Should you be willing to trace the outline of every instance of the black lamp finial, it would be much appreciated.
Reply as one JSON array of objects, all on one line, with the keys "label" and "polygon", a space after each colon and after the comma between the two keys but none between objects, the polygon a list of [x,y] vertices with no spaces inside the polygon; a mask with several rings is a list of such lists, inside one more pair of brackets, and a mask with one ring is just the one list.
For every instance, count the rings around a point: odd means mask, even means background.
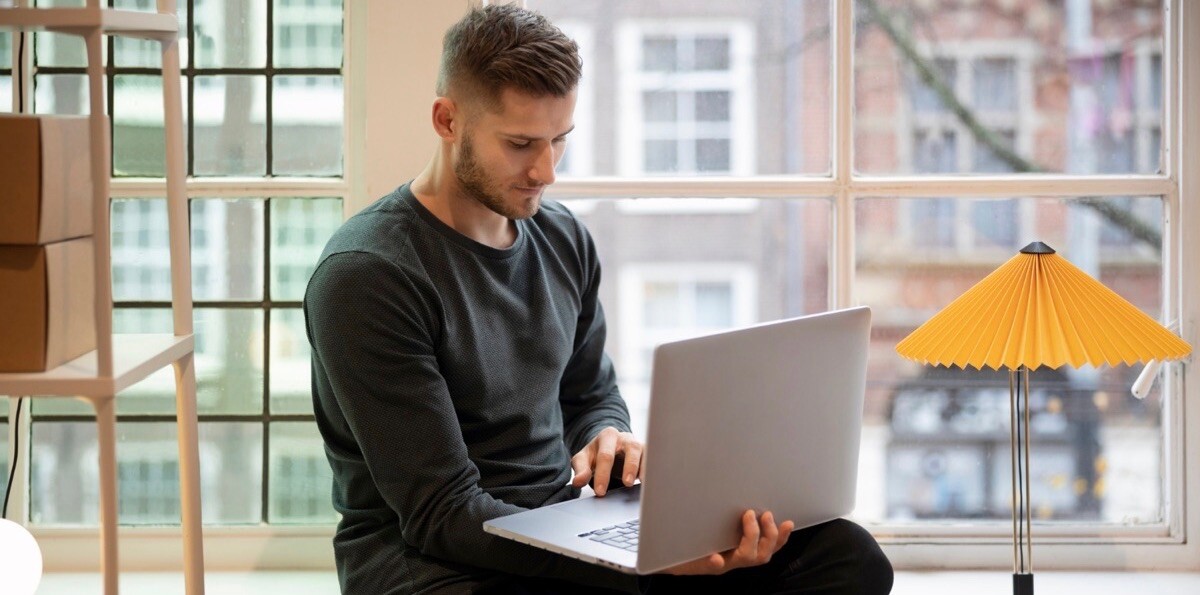
[{"label": "black lamp finial", "polygon": [[1020,250],[1021,253],[1030,254],[1054,254],[1056,251],[1044,243],[1039,241],[1036,241],[1029,244]]}]

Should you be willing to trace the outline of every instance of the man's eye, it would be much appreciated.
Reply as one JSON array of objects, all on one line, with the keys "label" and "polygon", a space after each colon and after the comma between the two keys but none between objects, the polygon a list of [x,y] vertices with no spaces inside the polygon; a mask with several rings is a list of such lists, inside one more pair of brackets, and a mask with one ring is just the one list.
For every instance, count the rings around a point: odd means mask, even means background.
[{"label": "man's eye", "polygon": [[510,146],[516,149],[521,149],[528,148],[531,143],[527,142],[518,142],[510,141]]}]

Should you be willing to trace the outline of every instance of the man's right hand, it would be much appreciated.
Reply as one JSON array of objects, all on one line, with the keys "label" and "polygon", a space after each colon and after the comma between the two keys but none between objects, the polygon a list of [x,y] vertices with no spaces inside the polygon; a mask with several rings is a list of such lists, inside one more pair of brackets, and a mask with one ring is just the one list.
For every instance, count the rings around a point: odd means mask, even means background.
[{"label": "man's right hand", "polygon": [[769,561],[772,555],[784,546],[795,524],[789,520],[776,526],[772,512],[767,511],[757,518],[753,510],[747,510],[742,517],[742,538],[737,547],[733,549],[681,564],[663,571],[667,574],[682,575],[719,575],[734,569],[760,565]]}]

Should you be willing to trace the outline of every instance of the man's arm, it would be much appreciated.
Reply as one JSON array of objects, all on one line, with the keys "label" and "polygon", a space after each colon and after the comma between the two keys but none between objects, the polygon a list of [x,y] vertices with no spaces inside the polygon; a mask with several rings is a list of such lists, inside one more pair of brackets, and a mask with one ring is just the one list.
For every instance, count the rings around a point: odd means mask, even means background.
[{"label": "man's arm", "polygon": [[572,461],[575,472],[574,486],[579,487],[592,480],[598,496],[604,496],[609,485],[632,485],[633,479],[640,476],[641,443],[632,435],[628,410],[618,390],[613,364],[605,351],[606,321],[598,296],[601,273],[599,261],[592,238],[578,220],[574,220],[582,272],[581,300],[572,355],[566,367],[560,389],[560,400],[564,422],[564,439],[570,451],[575,454]]},{"label": "man's arm", "polygon": [[611,587],[636,584],[610,571],[484,533],[483,521],[523,510],[493,498],[479,486],[480,471],[469,458],[448,388],[440,373],[435,353],[439,315],[418,284],[396,266],[376,256],[360,253],[331,255],[314,273],[306,299],[306,314],[314,351],[319,357],[339,409],[381,497],[398,516],[403,540],[428,556],[514,574],[552,577]]}]

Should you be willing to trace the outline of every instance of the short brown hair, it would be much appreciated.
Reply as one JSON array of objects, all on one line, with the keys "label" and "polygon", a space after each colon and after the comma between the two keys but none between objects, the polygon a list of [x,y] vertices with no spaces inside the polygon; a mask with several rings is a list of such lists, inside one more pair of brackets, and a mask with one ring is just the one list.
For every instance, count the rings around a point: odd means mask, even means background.
[{"label": "short brown hair", "polygon": [[581,75],[582,64],[576,43],[539,13],[512,5],[489,5],[482,8],[475,8],[445,33],[436,93],[446,97],[452,89],[483,98],[489,107],[497,106],[503,89],[511,88],[531,95],[563,97],[575,88]]}]

